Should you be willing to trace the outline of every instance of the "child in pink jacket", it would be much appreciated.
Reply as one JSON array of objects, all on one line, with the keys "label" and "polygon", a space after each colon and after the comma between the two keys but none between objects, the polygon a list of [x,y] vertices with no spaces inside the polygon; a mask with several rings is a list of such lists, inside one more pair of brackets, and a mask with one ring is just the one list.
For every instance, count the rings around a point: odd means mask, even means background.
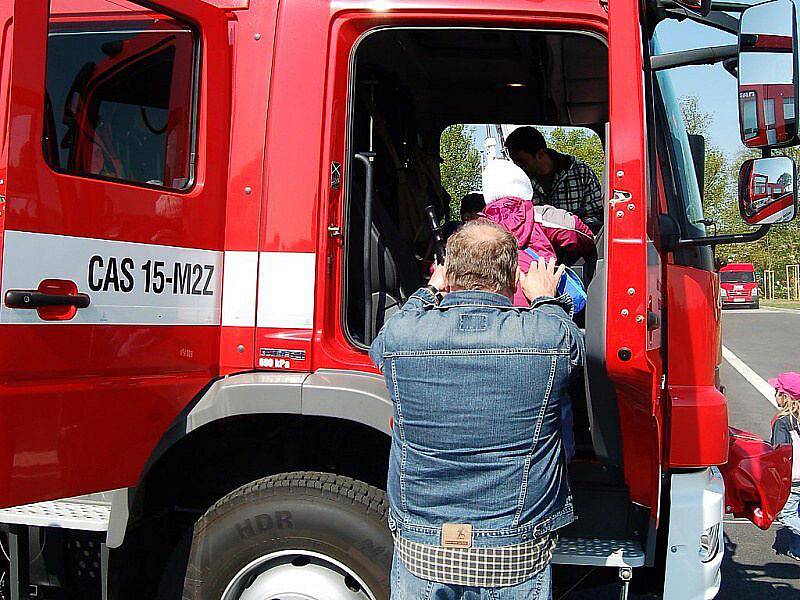
[{"label": "child in pink jacket", "polygon": [[[561,263],[572,264],[580,258],[588,259],[594,256],[596,250],[594,236],[586,224],[570,212],[547,205],[536,206],[531,202],[533,191],[529,178],[523,170],[509,160],[491,160],[483,171],[483,193],[486,204],[483,215],[512,233],[518,240],[520,269],[526,274],[534,258],[524,250],[528,247],[545,260],[555,256]],[[525,306],[529,304],[519,286],[514,297],[514,305]]]}]

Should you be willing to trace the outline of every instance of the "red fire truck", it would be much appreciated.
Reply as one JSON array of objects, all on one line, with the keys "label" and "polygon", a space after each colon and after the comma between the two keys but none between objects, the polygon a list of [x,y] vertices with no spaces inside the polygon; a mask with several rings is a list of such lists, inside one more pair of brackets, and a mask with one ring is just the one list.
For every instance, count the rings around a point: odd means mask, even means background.
[{"label": "red fire truck", "polygon": [[626,596],[630,580],[655,583],[667,599],[711,598],[720,587],[724,511],[747,517],[763,529],[769,526],[789,494],[790,452],[728,427],[725,395],[719,390],[720,296],[712,249],[716,243],[753,240],[767,230],[735,236],[707,236],[691,149],[667,70],[687,65],[738,60],[738,45],[660,55],[653,30],[663,20],[688,18],[734,34],[758,8],[648,0],[284,0],[1,0],[0,223],[2,294],[0,313],[0,503],[12,598],[195,599],[388,598],[391,549],[384,492],[393,412],[388,390],[365,350],[386,319],[427,277],[433,243],[428,214],[446,209],[438,162],[440,132],[452,123],[522,123],[589,127],[604,141],[606,226],[598,237],[598,260],[578,266],[588,284],[586,388],[574,391],[578,454],[569,471],[578,521],[562,532],[554,563],[617,569]]},{"label": "red fire truck", "polygon": [[753,263],[731,263],[719,268],[722,308],[737,306],[748,306],[754,308],[759,308],[759,287],[756,278]]},{"label": "red fire truck", "polygon": [[773,144],[794,134],[797,128],[796,117],[794,110],[797,101],[792,84],[778,84],[774,85],[756,85],[744,86],[740,93],[740,109],[746,130],[745,139],[749,145],[760,145]]}]

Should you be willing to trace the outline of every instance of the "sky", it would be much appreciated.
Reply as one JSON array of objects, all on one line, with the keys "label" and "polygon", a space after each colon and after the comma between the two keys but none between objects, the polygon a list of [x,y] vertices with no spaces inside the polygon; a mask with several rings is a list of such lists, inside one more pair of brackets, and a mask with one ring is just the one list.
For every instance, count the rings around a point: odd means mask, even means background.
[{"label": "sky", "polygon": [[[736,155],[745,147],[740,143],[737,100],[737,84],[735,78],[722,68],[721,64],[710,66],[689,66],[672,69],[669,73],[677,97],[696,96],[701,111],[712,116],[708,131],[708,143],[720,147],[730,158]],[[736,43],[736,36],[689,21],[679,22],[672,20],[660,23],[656,31],[664,53],[688,49],[730,44]]]}]

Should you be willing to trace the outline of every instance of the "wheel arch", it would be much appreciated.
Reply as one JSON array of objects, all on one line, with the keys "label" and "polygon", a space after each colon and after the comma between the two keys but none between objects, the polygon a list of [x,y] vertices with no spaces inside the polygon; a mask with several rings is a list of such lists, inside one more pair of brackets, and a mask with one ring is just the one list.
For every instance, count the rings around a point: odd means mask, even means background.
[{"label": "wheel arch", "polygon": [[138,587],[134,571],[142,572],[139,556],[146,556],[153,569],[170,561],[194,523],[217,500],[238,487],[261,477],[294,470],[314,470],[349,476],[384,490],[390,443],[391,402],[381,376],[358,372],[320,371],[312,374],[276,373],[243,373],[214,381],[190,403],[160,440],[136,485],[115,498],[107,540],[112,552],[110,581],[120,581],[111,598],[133,598],[145,591]]}]

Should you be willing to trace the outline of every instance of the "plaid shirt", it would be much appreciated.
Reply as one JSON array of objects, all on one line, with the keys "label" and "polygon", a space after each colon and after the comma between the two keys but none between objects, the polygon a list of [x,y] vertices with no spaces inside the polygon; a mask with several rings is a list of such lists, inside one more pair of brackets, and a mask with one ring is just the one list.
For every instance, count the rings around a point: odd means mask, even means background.
[{"label": "plaid shirt", "polygon": [[488,588],[513,586],[525,582],[547,566],[551,559],[557,540],[557,535],[552,533],[521,544],[490,548],[453,548],[423,544],[406,540],[399,535],[395,535],[395,550],[409,572],[423,580],[452,585]]},{"label": "plaid shirt", "polygon": [[550,150],[551,154],[556,162],[556,171],[550,192],[546,193],[539,182],[533,176],[531,179],[534,195],[533,199],[535,204],[547,204],[570,212],[578,216],[595,234],[604,225],[603,206],[601,186],[593,170],[585,163],[571,156]]}]

